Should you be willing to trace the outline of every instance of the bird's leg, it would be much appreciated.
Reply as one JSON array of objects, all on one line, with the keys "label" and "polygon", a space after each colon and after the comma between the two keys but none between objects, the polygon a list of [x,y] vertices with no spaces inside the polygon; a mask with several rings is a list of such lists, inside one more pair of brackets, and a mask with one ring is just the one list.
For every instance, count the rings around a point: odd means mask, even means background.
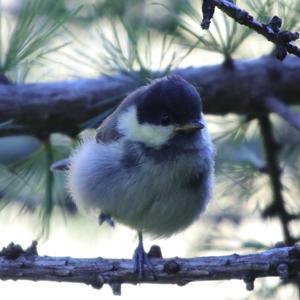
[{"label": "bird's leg", "polygon": [[112,227],[114,227],[114,222],[112,218],[109,214],[101,213],[100,214],[98,218],[98,222],[100,226],[101,225],[105,222],[106,222]]},{"label": "bird's leg", "polygon": [[139,279],[142,279],[144,275],[144,267],[146,264],[148,268],[153,272],[153,266],[144,249],[143,243],[143,239],[142,232],[140,231],[138,231],[138,238],[139,240],[137,248],[135,250],[133,260],[134,258],[134,269],[135,273],[137,273],[139,277]]}]

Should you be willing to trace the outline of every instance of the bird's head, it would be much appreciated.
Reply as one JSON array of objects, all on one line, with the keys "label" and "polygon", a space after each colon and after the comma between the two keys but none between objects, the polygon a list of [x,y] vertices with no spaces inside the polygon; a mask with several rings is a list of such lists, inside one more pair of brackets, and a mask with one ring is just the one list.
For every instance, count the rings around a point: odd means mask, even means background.
[{"label": "bird's head", "polygon": [[123,135],[125,139],[142,143],[148,147],[159,148],[165,145],[178,136],[193,136],[201,130],[204,126],[202,118],[202,104],[201,99],[196,89],[190,84],[179,76],[170,76],[154,81],[151,85],[147,86],[128,96],[127,104],[120,112],[117,125],[119,132]]}]

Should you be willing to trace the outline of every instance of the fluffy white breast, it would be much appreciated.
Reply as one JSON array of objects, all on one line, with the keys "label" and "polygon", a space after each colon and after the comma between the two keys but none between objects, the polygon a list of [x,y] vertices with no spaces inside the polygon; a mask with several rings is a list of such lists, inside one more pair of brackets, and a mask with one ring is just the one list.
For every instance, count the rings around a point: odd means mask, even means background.
[{"label": "fluffy white breast", "polygon": [[137,116],[137,111],[135,106],[131,106],[131,107],[120,115],[118,122],[118,130],[123,134],[125,139],[133,141],[141,142],[148,146],[156,147],[158,148],[166,143],[174,134],[174,126],[172,125],[167,126],[155,125],[147,123],[139,124]]}]

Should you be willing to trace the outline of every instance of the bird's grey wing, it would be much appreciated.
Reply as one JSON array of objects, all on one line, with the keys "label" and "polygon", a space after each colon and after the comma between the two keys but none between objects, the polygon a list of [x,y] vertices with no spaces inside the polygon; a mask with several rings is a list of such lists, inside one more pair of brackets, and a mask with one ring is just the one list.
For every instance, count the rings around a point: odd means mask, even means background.
[{"label": "bird's grey wing", "polygon": [[[122,135],[118,130],[117,125],[118,117],[122,111],[126,110],[126,108],[135,103],[137,99],[141,98],[147,88],[146,86],[142,86],[127,96],[116,109],[112,114],[107,117],[97,129],[96,138],[97,143],[103,143],[107,144],[114,141],[118,140]],[[70,163],[70,157],[56,162],[50,166],[51,171],[65,171],[69,169]]]},{"label": "bird's grey wing", "polygon": [[117,129],[117,121],[116,112],[115,112],[106,118],[97,130],[96,136],[96,140],[98,144],[100,142],[105,143],[109,143],[113,141],[118,140],[121,136]]},{"label": "bird's grey wing", "polygon": [[64,159],[57,161],[50,166],[50,170],[53,172],[58,171],[65,171],[69,169],[70,163],[70,158],[65,158],[67,159]]},{"label": "bird's grey wing", "polygon": [[[114,112],[113,114],[106,118],[98,129],[97,128],[96,139],[97,143],[102,142],[104,143],[108,143],[114,140],[116,140],[121,136],[117,130],[117,124],[115,114]],[[50,170],[54,172],[57,171],[64,171],[69,170],[71,162],[71,158],[67,158],[62,160],[57,161],[50,166]]]},{"label": "bird's grey wing", "polygon": [[125,110],[143,96],[144,93],[147,88],[146,86],[142,86],[131,93],[126,97],[112,114],[106,118],[97,130],[96,139],[97,142],[108,143],[118,140],[122,135],[121,134],[118,130],[117,125],[118,116]]}]

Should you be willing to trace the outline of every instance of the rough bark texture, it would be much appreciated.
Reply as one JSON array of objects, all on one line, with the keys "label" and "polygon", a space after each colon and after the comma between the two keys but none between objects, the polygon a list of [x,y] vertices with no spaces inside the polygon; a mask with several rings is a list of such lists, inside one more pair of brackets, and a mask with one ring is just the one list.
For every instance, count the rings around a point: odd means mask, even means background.
[{"label": "rough bark texture", "polygon": [[[291,42],[296,41],[299,37],[299,33],[282,30],[280,30],[282,24],[282,20],[277,16],[272,17],[272,18],[268,24],[264,24],[258,21],[246,11],[240,8],[230,1],[224,0],[207,0],[207,2],[211,2],[210,6],[216,6],[233,19],[237,22],[250,28],[258,33],[262,35],[268,40],[272,42],[276,45],[275,53],[278,59],[282,60],[287,56],[287,52],[295,55],[300,57],[300,49],[295,45],[291,44]],[[203,13],[205,19],[211,19],[213,15],[206,15]],[[209,23],[207,21],[203,23]]]},{"label": "rough bark texture", "polygon": [[[54,132],[60,132],[72,135],[78,133],[80,124],[114,107],[131,91],[140,85],[136,76],[120,75],[109,77],[102,77],[98,79],[83,79],[71,81],[30,84],[6,85],[0,85],[0,123],[12,120],[14,125],[22,126],[7,126],[8,129],[2,128],[2,134],[31,133],[41,136]],[[259,59],[246,61],[235,61],[233,67],[229,68],[222,65],[217,65],[195,68],[176,69],[174,73],[179,74],[197,87],[204,100],[204,109],[206,113],[213,114],[241,113],[250,114],[261,110],[263,98],[270,97],[275,97],[287,105],[300,103],[300,62],[299,58],[289,57],[282,62],[272,57],[264,57]]]},{"label": "rough bark texture", "polygon": [[10,244],[8,247],[3,249],[0,254],[0,279],[5,280],[9,279],[18,280],[50,281],[65,282],[73,282],[89,284],[96,288],[101,288],[103,284],[108,284],[112,286],[114,293],[119,294],[121,284],[126,283],[135,284],[139,282],[144,283],[176,284],[183,285],[192,281],[209,280],[217,280],[242,279],[246,284],[246,288],[250,290],[254,287],[254,279],[260,277],[277,276],[284,280],[292,279],[297,276],[300,270],[300,246],[275,248],[262,252],[246,255],[241,255],[235,254],[227,256],[222,256],[200,257],[188,259],[176,258],[163,259],[159,258],[151,259],[153,266],[152,272],[146,267],[144,277],[141,281],[133,271],[134,265],[132,260],[126,259],[105,259],[100,257],[92,259],[85,259],[66,257],[37,256],[36,243],[24,251],[19,245]]}]

